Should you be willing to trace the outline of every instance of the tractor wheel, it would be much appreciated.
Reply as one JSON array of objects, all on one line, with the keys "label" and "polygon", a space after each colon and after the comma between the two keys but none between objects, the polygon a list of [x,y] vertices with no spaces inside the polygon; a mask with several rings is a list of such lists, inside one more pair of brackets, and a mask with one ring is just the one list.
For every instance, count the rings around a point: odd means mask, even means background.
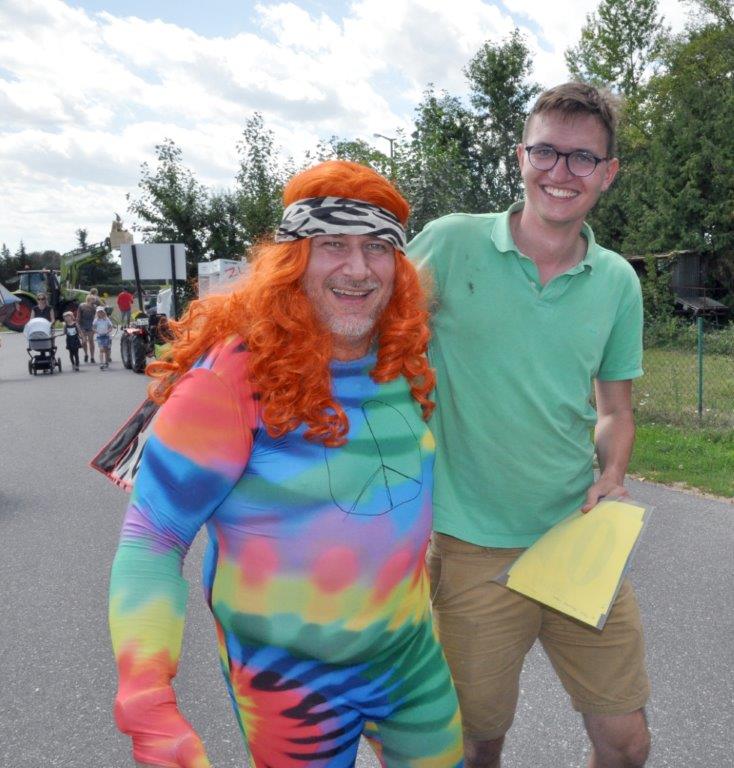
[{"label": "tractor wheel", "polygon": [[120,352],[121,358],[124,368],[128,369],[132,369],[133,365],[132,356],[131,343],[133,338],[130,334],[123,331],[120,343]]},{"label": "tractor wheel", "polygon": [[9,329],[20,333],[31,318],[32,311],[35,305],[28,297],[22,296],[19,302],[16,302],[14,312],[3,322]]},{"label": "tractor wheel", "polygon": [[132,337],[131,348],[132,369],[137,373],[143,373],[146,366],[147,351],[146,344],[141,335],[135,335]]}]

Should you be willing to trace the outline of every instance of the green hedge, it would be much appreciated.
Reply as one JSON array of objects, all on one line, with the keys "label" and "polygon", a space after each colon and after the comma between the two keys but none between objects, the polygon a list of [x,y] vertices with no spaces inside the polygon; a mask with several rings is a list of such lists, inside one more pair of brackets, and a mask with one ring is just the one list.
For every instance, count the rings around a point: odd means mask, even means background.
[{"label": "green hedge", "polygon": [[[676,349],[683,351],[696,351],[698,342],[697,324],[675,317],[662,320],[657,320],[646,324],[644,338],[646,348]],[[734,355],[734,324],[730,324],[719,327],[709,325],[704,327],[704,354]]]}]

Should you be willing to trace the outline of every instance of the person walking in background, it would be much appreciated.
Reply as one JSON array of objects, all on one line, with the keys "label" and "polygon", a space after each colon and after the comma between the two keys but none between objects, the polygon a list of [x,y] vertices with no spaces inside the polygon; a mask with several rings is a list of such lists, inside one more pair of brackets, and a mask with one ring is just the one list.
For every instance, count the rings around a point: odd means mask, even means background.
[{"label": "person walking in background", "polygon": [[[584,219],[615,178],[619,164],[615,156],[616,105],[610,95],[582,83],[567,83],[542,93],[529,114],[517,152],[526,198],[502,214],[455,214],[433,221],[409,245],[410,256],[432,275],[438,297],[429,357],[437,372],[437,407],[431,426],[437,437],[434,530],[429,556],[435,620],[459,693],[465,736],[466,765],[470,768],[499,767],[503,741],[514,717],[524,656],[539,638],[584,724],[592,744],[591,768],[638,768],[646,762],[650,740],[643,707],[649,694],[639,609],[630,584],[624,581],[602,632],[578,623],[494,582],[522,551],[557,523],[578,510],[589,511],[601,497],[625,496],[624,478],[635,434],[630,381],[642,374],[642,302],[639,282],[631,266],[621,256],[599,246]],[[601,471],[596,481],[592,465],[595,447]],[[594,384],[596,412],[590,403]]]},{"label": "person walking in background", "polygon": [[202,524],[210,536],[204,571],[206,598],[214,616],[227,689],[255,767],[353,767],[362,735],[371,742],[384,768],[458,768],[463,765],[458,706],[447,665],[432,628],[424,554],[430,533],[433,442],[427,426],[433,377],[425,356],[428,335],[426,302],[415,269],[404,256],[408,204],[388,181],[366,166],[332,160],[297,174],[284,189],[285,212],[274,242],[258,245],[251,275],[229,292],[193,302],[181,321],[172,323],[174,336],[168,360],[151,363],[152,395],[162,403],[144,447],[110,580],[110,626],[120,679],[114,711],[119,728],[132,737],[137,764],[205,768],[210,765],[201,740],[179,711],[173,687],[183,633],[187,586],[181,575],[182,560]]},{"label": "person walking in background", "polygon": [[95,363],[95,356],[94,333],[93,323],[96,316],[96,306],[94,297],[90,292],[83,303],[79,305],[76,318],[81,332],[82,345],[84,349],[84,363],[88,362]]},{"label": "person walking in background", "polygon": [[64,327],[64,332],[66,343],[66,349],[68,350],[71,364],[74,371],[79,371],[79,350],[81,346],[81,331],[77,324],[73,311],[67,311],[63,313]]},{"label": "person walking in background", "polygon": [[[97,287],[91,287],[89,293],[93,298],[95,307],[97,308],[101,307],[105,308],[108,318],[111,319],[113,308],[107,304],[108,294],[104,293],[101,297]],[[107,353],[106,362],[108,367],[112,359],[111,356],[111,342],[110,345],[107,349]],[[102,355],[100,353],[100,359],[102,359]]]},{"label": "person walking in background", "polygon": [[53,308],[48,304],[47,295],[44,293],[37,293],[37,305],[33,307],[31,314],[32,319],[33,318],[41,317],[49,321],[53,327],[55,320],[55,313]]},{"label": "person walking in background", "polygon": [[109,318],[105,307],[100,306],[96,308],[96,316],[93,322],[93,330],[96,335],[96,339],[100,354],[100,370],[106,370],[109,366],[110,360],[111,338],[111,332],[113,328],[113,324]]},{"label": "person walking in background", "polygon": [[120,313],[120,326],[123,328],[127,327],[130,323],[131,311],[134,300],[134,296],[126,286],[117,296],[117,306]]}]

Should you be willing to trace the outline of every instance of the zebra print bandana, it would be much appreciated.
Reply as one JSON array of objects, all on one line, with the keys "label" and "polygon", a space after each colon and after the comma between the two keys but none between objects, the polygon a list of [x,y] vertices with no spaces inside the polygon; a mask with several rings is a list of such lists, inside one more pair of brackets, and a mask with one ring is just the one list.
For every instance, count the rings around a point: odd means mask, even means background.
[{"label": "zebra print bandana", "polygon": [[406,246],[406,240],[404,228],[397,217],[389,211],[364,201],[340,197],[326,196],[299,200],[291,204],[285,209],[282,220],[275,234],[275,242],[286,242],[323,235],[368,235],[389,241],[396,249],[404,251]]}]

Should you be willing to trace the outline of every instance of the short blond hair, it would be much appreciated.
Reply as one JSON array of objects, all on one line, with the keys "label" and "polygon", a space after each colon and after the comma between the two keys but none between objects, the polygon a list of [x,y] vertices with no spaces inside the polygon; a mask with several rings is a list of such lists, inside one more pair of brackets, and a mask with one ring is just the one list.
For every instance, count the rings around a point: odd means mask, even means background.
[{"label": "short blond hair", "polygon": [[525,144],[532,118],[539,115],[555,112],[567,118],[589,115],[596,117],[601,123],[607,134],[607,157],[613,157],[616,152],[616,138],[621,100],[607,89],[601,89],[586,83],[578,82],[568,82],[549,89],[541,93],[529,113],[524,126],[522,139]]}]

